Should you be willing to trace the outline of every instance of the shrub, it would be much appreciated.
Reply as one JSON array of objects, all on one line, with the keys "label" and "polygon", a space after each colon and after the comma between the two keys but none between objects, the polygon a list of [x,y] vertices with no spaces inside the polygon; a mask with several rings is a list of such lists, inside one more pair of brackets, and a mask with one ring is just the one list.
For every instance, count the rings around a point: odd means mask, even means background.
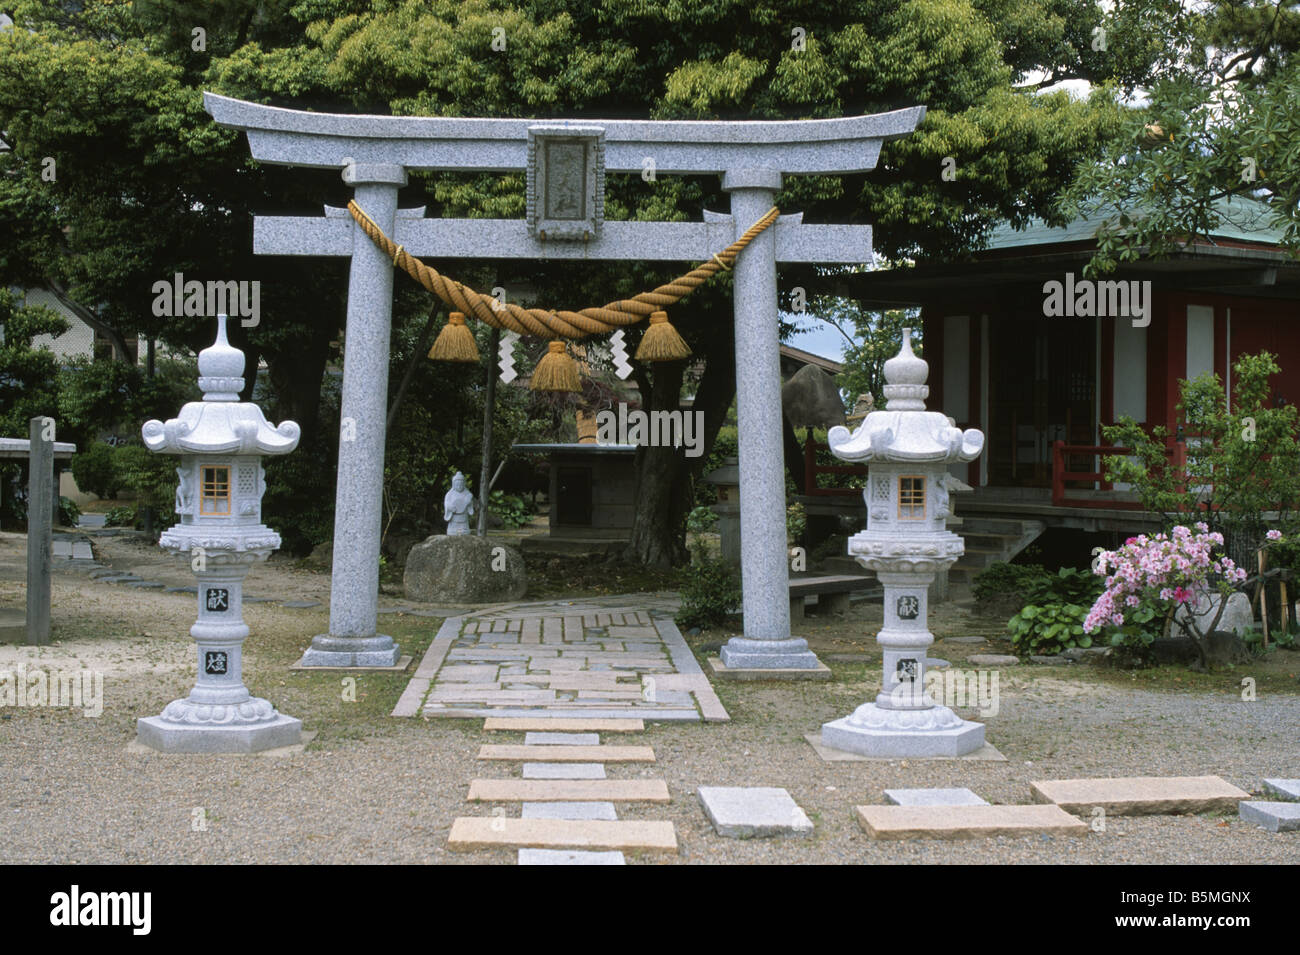
[{"label": "shrub", "polygon": [[1097,643],[1122,650],[1122,656],[1137,662],[1147,659],[1147,649],[1162,629],[1164,614],[1156,603],[1148,601],[1130,610],[1123,626],[1106,626],[1095,636],[1088,632],[1085,625],[1090,608],[1089,604],[1059,600],[1028,604],[1007,622],[1014,650],[1021,656],[1033,654],[1052,655],[1074,647],[1087,648]]},{"label": "shrub", "polygon": [[120,505],[107,510],[105,517],[105,527],[134,527],[136,522],[136,507],[129,505]]},{"label": "shrub", "polygon": [[529,499],[518,495],[508,495],[501,491],[492,491],[489,497],[489,511],[498,516],[507,528],[516,528],[526,525],[531,519],[534,513],[533,505]]},{"label": "shrub", "polygon": [[699,627],[704,628],[723,624],[741,604],[742,594],[740,575],[730,564],[721,558],[708,557],[701,551],[696,553],[694,563],[685,570],[680,592],[682,603],[676,621],[682,628]]},{"label": "shrub", "polygon": [[806,512],[802,503],[797,502],[788,506],[786,515],[787,543],[791,546],[798,544],[802,539],[806,526]]},{"label": "shrub", "polygon": [[115,498],[122,484],[116,464],[114,449],[107,444],[97,441],[85,451],[72,457],[71,471],[79,489],[83,492],[93,494],[100,499]]},{"label": "shrub", "polygon": [[699,506],[692,509],[687,517],[687,530],[693,533],[699,533],[708,531],[716,525],[719,519],[717,513],[709,506]]},{"label": "shrub", "polygon": [[1016,564],[1001,562],[995,562],[974,577],[972,589],[975,599],[983,604],[1005,596],[1018,597],[1025,595],[1029,589],[1039,587],[1050,575],[1046,568],[1038,564]]},{"label": "shrub", "polygon": [[59,525],[69,527],[75,527],[80,519],[81,511],[77,504],[69,498],[64,496],[60,496],[58,512],[59,514]]}]

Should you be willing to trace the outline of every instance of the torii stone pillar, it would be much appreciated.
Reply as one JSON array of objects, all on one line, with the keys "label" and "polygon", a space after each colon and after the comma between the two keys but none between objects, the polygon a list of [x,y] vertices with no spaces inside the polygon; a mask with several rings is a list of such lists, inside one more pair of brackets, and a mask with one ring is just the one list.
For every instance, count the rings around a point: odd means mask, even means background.
[{"label": "torii stone pillar", "polygon": [[[334,535],[329,634],[316,635],[301,661],[302,666],[392,666],[398,664],[400,649],[390,636],[377,633],[377,597],[382,524],[382,495],[370,494],[370,488],[382,488],[386,435],[387,391],[394,266],[381,250],[357,228],[353,236],[346,323]],[[343,181],[354,188],[355,200],[386,233],[393,234],[399,188],[408,182],[402,165],[351,162],[343,170]]]},{"label": "torii stone pillar", "polygon": [[[205,93],[205,106],[219,124],[246,131],[253,158],[275,164],[343,170],[361,208],[413,256],[476,259],[552,259],[699,262],[727,246],[771,208],[785,175],[852,174],[874,169],[883,141],[909,135],[925,113],[921,106],[868,116],[799,121],[540,120],[336,115],[275,108]],[[745,635],[723,647],[722,660],[729,669],[811,669],[820,665],[805,643],[790,636],[781,417],[776,266],[777,262],[863,263],[872,261],[870,225],[803,225],[801,213],[781,217],[737,256],[734,274]],[[351,256],[330,634],[316,637],[303,664],[390,665],[398,658],[391,639],[376,633],[384,426],[393,268],[342,209],[326,208],[324,217],[256,217],[253,250],[258,254]],[[408,170],[515,172],[540,168],[546,140],[586,138],[594,147],[574,182],[598,185],[577,224],[546,218],[555,213],[531,191],[529,220],[425,219],[422,209],[397,210],[396,194]],[[640,174],[652,164],[657,174],[719,174],[731,198],[731,215],[705,211],[701,223],[603,221],[603,177],[606,172]]]}]

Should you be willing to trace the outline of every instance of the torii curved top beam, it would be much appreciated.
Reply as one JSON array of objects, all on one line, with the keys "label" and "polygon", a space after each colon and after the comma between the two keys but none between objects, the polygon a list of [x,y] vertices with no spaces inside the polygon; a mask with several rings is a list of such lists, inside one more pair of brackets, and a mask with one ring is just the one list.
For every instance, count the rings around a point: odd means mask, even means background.
[{"label": "torii curved top beam", "polygon": [[863,116],[813,120],[771,121],[694,121],[441,118],[319,113],[263,105],[204,92],[205,107],[217,123],[247,132],[252,156],[264,163],[338,169],[352,162],[393,164],[412,169],[509,172],[526,168],[529,127],[598,126],[605,132],[607,172],[640,173],[650,158],[660,174],[719,174],[741,168],[765,168],[787,174],[845,174],[874,170],[882,142],[911,134],[926,113],[922,106]]}]

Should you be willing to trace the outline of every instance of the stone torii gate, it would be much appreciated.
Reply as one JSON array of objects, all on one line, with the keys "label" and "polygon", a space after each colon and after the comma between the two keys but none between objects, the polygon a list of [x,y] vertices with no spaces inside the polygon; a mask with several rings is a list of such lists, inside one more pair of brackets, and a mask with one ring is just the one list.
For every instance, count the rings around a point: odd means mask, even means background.
[{"label": "stone torii gate", "polygon": [[[205,93],[205,108],[219,124],[247,132],[252,158],[271,164],[338,169],[358,204],[384,232],[414,256],[440,258],[701,261],[727,246],[770,209],[786,175],[845,174],[873,170],[883,141],[909,135],[924,115],[924,106],[865,116],[803,121],[683,121],[487,119],[323,114],[277,108]],[[870,225],[805,225],[800,214],[782,216],[739,254],[734,266],[734,293],[744,633],[721,650],[727,669],[815,669],[820,665],[803,640],[790,635],[776,263],[864,263],[873,258]],[[400,654],[391,637],[377,633],[378,572],[393,276],[394,266],[342,209],[325,208],[325,217],[255,217],[255,254],[351,256],[341,413],[350,430],[340,440],[329,634],[315,636],[302,665],[392,666]],[[398,193],[411,170],[529,173],[529,216],[526,220],[426,219],[423,208],[398,210]],[[639,174],[651,168],[658,174],[718,174],[731,198],[730,215],[705,212],[702,223],[603,221],[604,172]],[[552,206],[546,193],[553,185],[565,199]]]}]

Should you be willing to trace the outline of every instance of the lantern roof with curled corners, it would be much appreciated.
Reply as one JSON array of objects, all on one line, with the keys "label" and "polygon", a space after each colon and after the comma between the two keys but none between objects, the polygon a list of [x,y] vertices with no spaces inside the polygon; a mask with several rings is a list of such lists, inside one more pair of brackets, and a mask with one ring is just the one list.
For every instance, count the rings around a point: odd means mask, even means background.
[{"label": "lantern roof with curled corners", "polygon": [[955,428],[949,418],[940,412],[926,410],[928,363],[914,354],[911,345],[911,329],[905,328],[899,353],[884,364],[885,385],[883,391],[887,400],[885,408],[869,413],[853,432],[843,426],[832,428],[827,435],[832,454],[843,460],[855,462],[887,461],[949,463],[972,461],[982,452],[985,436],[980,430]]},{"label": "lantern roof with curled corners", "polygon": [[165,422],[154,419],[145,423],[142,429],[143,443],[151,452],[177,454],[285,454],[295,449],[300,439],[300,427],[296,422],[286,421],[277,426],[268,423],[258,405],[238,400],[244,384],[245,355],[228,343],[226,329],[227,315],[218,315],[218,330],[215,342],[198,354],[199,386],[204,393],[202,401],[188,402],[178,416]]}]

